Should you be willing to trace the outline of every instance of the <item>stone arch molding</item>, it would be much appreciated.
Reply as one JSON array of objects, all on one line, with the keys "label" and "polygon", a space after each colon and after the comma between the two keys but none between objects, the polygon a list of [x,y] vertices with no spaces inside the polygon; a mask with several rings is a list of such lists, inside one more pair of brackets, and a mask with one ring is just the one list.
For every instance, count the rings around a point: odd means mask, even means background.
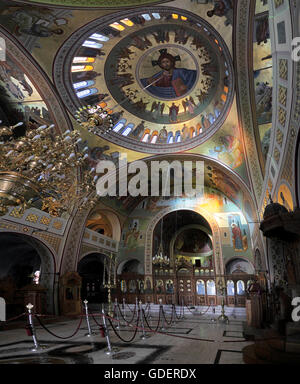
[{"label": "stone arch molding", "polygon": [[173,212],[183,210],[187,210],[195,212],[202,216],[209,224],[211,228],[213,240],[212,238],[214,252],[215,268],[216,274],[222,275],[224,272],[224,265],[223,261],[222,252],[220,230],[216,220],[210,213],[205,210],[201,208],[194,209],[182,206],[183,207],[169,207],[161,211],[155,216],[153,218],[148,226],[146,231],[145,250],[145,255],[144,259],[145,265],[145,275],[152,275],[152,256],[153,236],[153,232],[158,222],[166,215]]},{"label": "stone arch molding", "polygon": [[41,272],[40,283],[46,290],[46,295],[47,309],[49,313],[57,313],[58,308],[58,304],[56,300],[56,294],[57,296],[56,288],[56,265],[55,252],[51,248],[47,242],[32,236],[28,234],[23,233],[19,231],[7,230],[3,230],[1,229],[0,233],[8,233],[17,235],[23,238],[25,242],[29,243],[37,252],[41,260]]}]

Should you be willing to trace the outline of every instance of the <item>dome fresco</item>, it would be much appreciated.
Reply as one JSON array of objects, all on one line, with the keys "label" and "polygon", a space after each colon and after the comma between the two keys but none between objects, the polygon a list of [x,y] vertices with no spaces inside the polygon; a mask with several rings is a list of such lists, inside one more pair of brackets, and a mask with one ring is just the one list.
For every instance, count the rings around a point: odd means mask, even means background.
[{"label": "dome fresco", "polygon": [[111,115],[114,125],[111,133],[105,136],[108,140],[125,147],[150,153],[166,153],[190,149],[204,142],[222,126],[229,112],[234,96],[233,69],[229,51],[221,36],[206,21],[195,15],[185,11],[164,7],[142,9],[137,12],[120,12],[113,18],[104,17],[89,24],[79,30],[68,39],[58,52],[54,66],[55,78],[62,78],[56,85],[63,95],[68,94],[64,99],[73,114],[80,106],[101,104]]}]

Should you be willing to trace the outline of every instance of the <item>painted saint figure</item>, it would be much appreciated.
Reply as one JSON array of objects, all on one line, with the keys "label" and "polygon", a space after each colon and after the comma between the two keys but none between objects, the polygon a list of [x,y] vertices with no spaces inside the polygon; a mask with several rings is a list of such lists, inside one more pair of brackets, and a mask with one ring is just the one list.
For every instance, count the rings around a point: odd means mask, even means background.
[{"label": "painted saint figure", "polygon": [[149,78],[141,79],[141,84],[145,87],[155,96],[161,98],[173,99],[185,95],[193,86],[197,77],[197,71],[183,68],[175,68],[176,62],[180,60],[179,56],[174,56],[168,53],[166,49],[161,49],[158,61],[152,61],[153,66],[158,65],[163,70]]},{"label": "painted saint figure", "polygon": [[242,236],[241,229],[234,223],[231,224],[232,230],[232,231],[234,247],[237,250],[243,250]]}]

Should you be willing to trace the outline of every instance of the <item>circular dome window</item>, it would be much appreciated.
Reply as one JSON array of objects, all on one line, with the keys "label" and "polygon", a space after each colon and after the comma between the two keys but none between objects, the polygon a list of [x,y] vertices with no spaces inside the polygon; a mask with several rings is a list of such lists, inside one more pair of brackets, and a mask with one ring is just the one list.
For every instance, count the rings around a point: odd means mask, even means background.
[{"label": "circular dome window", "polygon": [[[227,47],[221,36],[208,22],[189,12],[169,7],[153,7],[116,13],[96,20],[76,31],[65,43],[59,51],[54,64],[54,76],[56,84],[69,110],[74,114],[80,106],[99,105],[108,111],[113,122],[113,129],[104,137],[109,141],[127,148],[148,153],[171,153],[190,149],[202,143],[212,136],[223,124],[231,106],[234,94],[234,79],[231,57]],[[99,130],[99,137],[104,134]]]}]

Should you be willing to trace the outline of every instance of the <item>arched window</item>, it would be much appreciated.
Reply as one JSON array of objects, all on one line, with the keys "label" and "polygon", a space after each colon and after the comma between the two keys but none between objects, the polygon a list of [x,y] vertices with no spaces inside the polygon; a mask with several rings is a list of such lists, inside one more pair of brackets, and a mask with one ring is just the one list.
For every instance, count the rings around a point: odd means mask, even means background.
[{"label": "arched window", "polygon": [[240,295],[244,295],[245,293],[245,285],[243,281],[241,280],[240,279],[237,283],[237,294]]},{"label": "arched window", "polygon": [[193,127],[191,127],[190,130],[190,137],[192,138],[196,137],[196,129]]},{"label": "arched window", "polygon": [[227,295],[229,296],[233,296],[235,295],[235,291],[234,282],[232,280],[228,280],[230,281],[227,281]]},{"label": "arched window", "polygon": [[98,89],[96,88],[91,88],[89,89],[84,90],[77,92],[76,93],[77,97],[80,98],[84,98],[91,95],[98,93]]},{"label": "arched window", "polygon": [[134,127],[134,124],[130,123],[131,124],[128,124],[125,128],[122,133],[123,136],[128,136],[130,132],[131,132]]},{"label": "arched window", "polygon": [[119,21],[121,22],[127,26],[132,27],[134,24],[130,19],[126,18]]},{"label": "arched window", "polygon": [[95,58],[89,57],[81,57],[77,56],[79,57],[74,57],[73,62],[74,64],[79,63],[93,63],[95,60]]},{"label": "arched window", "polygon": [[150,21],[151,19],[150,15],[148,14],[142,14],[142,16],[146,21]]},{"label": "arched window", "polygon": [[150,136],[150,134],[149,133],[145,133],[141,141],[143,142],[147,142]]},{"label": "arched window", "polygon": [[109,37],[99,34],[95,33],[94,34],[89,37],[89,38],[94,39],[100,41],[108,41],[109,39]]},{"label": "arched window", "polygon": [[85,88],[95,84],[96,83],[92,80],[87,80],[79,82],[73,84],[73,88],[76,90],[83,88]]},{"label": "arched window", "polygon": [[196,284],[196,290],[198,295],[205,295],[205,284],[203,280],[198,280]]},{"label": "arched window", "polygon": [[153,136],[151,140],[151,144],[155,144],[156,143],[158,138],[157,134]]},{"label": "arched window", "polygon": [[95,41],[90,40],[86,40],[82,45],[85,47],[91,48],[100,49],[103,47],[103,44],[95,42]]},{"label": "arched window", "polygon": [[160,14],[158,13],[152,13],[152,16],[156,19],[160,19]]},{"label": "arched window", "polygon": [[215,282],[212,280],[208,280],[207,283],[207,295],[212,296],[216,295],[216,291]]},{"label": "arched window", "polygon": [[121,31],[125,29],[126,28],[122,25],[116,22],[113,23],[109,25],[109,26],[119,31]]},{"label": "arched window", "polygon": [[170,144],[174,143],[174,140],[173,133],[171,132],[168,134],[167,143]]},{"label": "arched window", "polygon": [[123,128],[126,123],[126,119],[123,119],[119,120],[117,124],[113,127],[113,131],[117,133],[118,132]]},{"label": "arched window", "polygon": [[74,65],[71,67],[71,71],[74,73],[75,72],[81,72],[92,71],[94,69],[92,65]]},{"label": "arched window", "polygon": [[176,143],[180,143],[181,141],[181,136],[180,131],[178,131],[176,132],[175,141]]}]

